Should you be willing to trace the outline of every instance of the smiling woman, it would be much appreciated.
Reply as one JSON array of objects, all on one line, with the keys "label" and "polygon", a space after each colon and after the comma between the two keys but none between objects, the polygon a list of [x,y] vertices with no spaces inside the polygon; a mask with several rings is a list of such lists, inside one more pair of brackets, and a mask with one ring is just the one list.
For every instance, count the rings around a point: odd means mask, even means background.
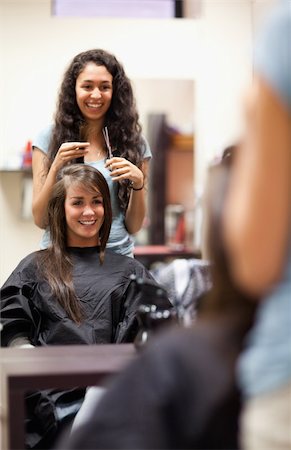
[{"label": "smiling woman", "polygon": [[113,92],[112,83],[113,77],[104,66],[99,66],[92,62],[87,64],[76,80],[76,100],[80,110],[84,117],[88,122],[93,121],[103,116],[108,110],[110,106]]},{"label": "smiling woman", "polygon": [[[115,343],[132,342],[138,331],[136,312],[143,300],[143,292],[137,292],[133,278],[153,280],[149,272],[136,260],[106,249],[112,218],[109,189],[106,180],[100,172],[89,165],[77,164],[64,167],[55,183],[48,205],[48,220],[51,242],[48,248],[30,254],[21,261],[5,283],[1,290],[1,322],[3,326],[1,333],[1,346],[29,346]],[[30,431],[27,435],[28,448],[46,448],[46,439],[54,437],[58,424],[54,424],[53,429],[49,429],[51,424],[46,423],[47,411],[35,410],[35,396],[28,405]],[[58,409],[62,404],[62,397],[76,406],[75,413],[80,405],[85,392],[75,391],[58,398]],[[50,409],[57,399],[46,391],[45,397],[41,396],[40,405],[49,399]],[[58,417],[57,407],[51,414]],[[165,298],[165,308],[171,304]]]},{"label": "smiling woman", "polygon": [[67,194],[65,202],[65,213],[67,225],[67,242],[68,246],[84,246],[84,247],[100,245],[99,234],[99,230],[103,223],[104,215],[103,198],[101,194],[97,192],[89,193],[82,187],[78,187],[78,185],[72,185],[67,188]]},{"label": "smiling woman", "polygon": [[[131,82],[126,75],[122,66],[112,54],[100,49],[93,49],[81,53],[75,56],[66,71],[62,81],[54,123],[41,132],[33,142],[32,168],[33,172],[33,213],[35,224],[41,228],[47,228],[47,205],[59,170],[66,165],[78,162],[83,162],[96,168],[102,172],[109,186],[113,213],[112,227],[107,246],[117,252],[129,256],[133,256],[134,241],[132,236],[141,229],[146,211],[146,181],[151,151],[146,140],[142,135]],[[41,248],[46,248],[51,240],[47,230],[41,243]]]},{"label": "smiling woman", "polygon": [[53,190],[48,206],[48,220],[51,239],[51,244],[46,252],[39,252],[40,258],[44,255],[52,253],[53,258],[57,252],[52,250],[56,247],[61,251],[66,251],[67,248],[74,247],[89,247],[96,246],[100,247],[100,262],[103,262],[105,249],[110,231],[112,219],[112,213],[109,190],[105,179],[101,173],[93,167],[85,165],[69,165],[62,169]]}]

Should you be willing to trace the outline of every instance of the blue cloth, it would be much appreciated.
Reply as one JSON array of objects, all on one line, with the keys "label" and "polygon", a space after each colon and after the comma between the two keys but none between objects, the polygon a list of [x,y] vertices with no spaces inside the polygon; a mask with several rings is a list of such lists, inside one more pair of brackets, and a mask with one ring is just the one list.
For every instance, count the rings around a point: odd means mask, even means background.
[{"label": "blue cloth", "polygon": [[[285,270],[281,280],[267,297],[260,303],[254,327],[248,336],[246,349],[239,359],[238,372],[240,383],[244,393],[248,397],[259,395],[276,389],[290,382],[291,378],[291,241],[286,256]],[[255,52],[255,69],[269,84],[279,96],[291,113],[291,2],[283,1],[269,18],[259,37]]]},{"label": "blue cloth", "polygon": [[254,52],[254,65],[255,71],[265,78],[268,83],[270,84],[280,97],[282,101],[291,112],[291,4],[290,0],[281,0],[280,4],[268,17],[263,27],[257,37],[257,41]]},{"label": "blue cloth", "polygon": [[[107,247],[121,254],[128,256],[133,256],[134,242],[133,238],[126,229],[125,224],[125,219],[123,211],[120,209],[117,194],[118,185],[117,182],[113,182],[110,176],[110,171],[105,168],[106,159],[98,161],[87,163],[99,170],[105,178],[108,184],[110,192],[113,217],[111,230],[107,245]],[[40,132],[33,142],[32,146],[37,148],[47,154],[51,137],[53,125],[50,125]],[[40,245],[41,249],[47,248],[50,241],[49,231],[46,230],[42,238]],[[143,138],[144,142],[143,159],[151,158],[152,154],[147,140]]]}]

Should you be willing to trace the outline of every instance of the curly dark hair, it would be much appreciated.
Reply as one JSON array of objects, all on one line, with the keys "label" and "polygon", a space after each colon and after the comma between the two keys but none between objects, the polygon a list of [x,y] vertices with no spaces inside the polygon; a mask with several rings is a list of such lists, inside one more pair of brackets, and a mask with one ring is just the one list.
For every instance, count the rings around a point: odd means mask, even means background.
[{"label": "curly dark hair", "polygon": [[[113,94],[110,107],[106,114],[104,125],[108,127],[111,145],[114,152],[114,156],[120,156],[127,159],[140,168],[142,162],[143,156],[144,141],[141,134],[142,128],[140,123],[135,100],[131,83],[129,79],[126,75],[122,65],[113,54],[101,49],[93,49],[80,53],[75,56],[65,72],[62,83],[60,87],[59,95],[55,117],[55,122],[50,143],[48,154],[49,161],[48,168],[50,167],[60,146],[64,142],[83,141],[82,131],[85,125],[85,121],[77,104],[75,90],[76,80],[87,64],[92,62],[99,66],[105,66],[107,70],[113,77]],[[130,190],[128,180],[123,180],[119,185],[118,195],[121,209],[126,210],[128,203]]]}]

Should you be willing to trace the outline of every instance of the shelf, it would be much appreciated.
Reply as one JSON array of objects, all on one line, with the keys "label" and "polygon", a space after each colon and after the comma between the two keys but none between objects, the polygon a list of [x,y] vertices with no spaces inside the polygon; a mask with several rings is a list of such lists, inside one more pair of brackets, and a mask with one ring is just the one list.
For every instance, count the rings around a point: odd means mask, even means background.
[{"label": "shelf", "polygon": [[169,259],[182,258],[187,259],[191,258],[200,259],[201,257],[201,253],[199,249],[191,248],[187,248],[175,249],[165,245],[149,245],[141,246],[137,245],[134,250],[134,254],[136,259],[143,263],[146,267],[150,268],[151,264],[161,261],[165,261]]},{"label": "shelf", "polygon": [[32,172],[32,169],[30,168],[0,168],[0,173],[8,173],[6,174],[13,173],[17,173],[30,174],[31,176]]},{"label": "shelf", "polygon": [[175,147],[175,150],[182,151],[193,151],[194,149],[194,137],[192,134],[190,135],[177,134],[179,133],[175,134],[172,134],[170,140],[172,146]]}]

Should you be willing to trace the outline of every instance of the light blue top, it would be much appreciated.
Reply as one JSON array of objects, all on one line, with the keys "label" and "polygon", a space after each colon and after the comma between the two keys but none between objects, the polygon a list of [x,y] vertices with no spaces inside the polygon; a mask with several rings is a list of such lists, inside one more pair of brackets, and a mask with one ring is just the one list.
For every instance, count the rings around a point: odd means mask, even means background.
[{"label": "light blue top", "polygon": [[[286,260],[285,271],[281,281],[265,299],[260,303],[254,327],[247,338],[247,348],[243,353],[239,361],[238,370],[240,383],[245,395],[250,397],[266,393],[285,385],[291,381],[291,241],[286,253]],[[278,94],[291,112],[291,3],[284,0],[269,19],[259,37],[255,53],[255,64],[256,72],[260,73],[269,83]]]},{"label": "light blue top", "polygon": [[[106,159],[98,161],[87,163],[100,171],[105,178],[108,184],[110,192],[113,217],[110,235],[108,240],[107,247],[117,252],[127,256],[133,256],[134,241],[132,236],[127,232],[125,225],[125,219],[123,211],[120,209],[117,195],[118,183],[113,181],[110,175],[110,171],[105,166]],[[39,133],[33,142],[33,148],[36,147],[47,154],[51,137],[53,125],[51,124]],[[46,230],[42,238],[40,245],[42,249],[47,248],[50,241],[49,231]],[[143,137],[144,143],[144,147],[143,158],[146,159],[151,158],[152,154],[147,140]]]}]

